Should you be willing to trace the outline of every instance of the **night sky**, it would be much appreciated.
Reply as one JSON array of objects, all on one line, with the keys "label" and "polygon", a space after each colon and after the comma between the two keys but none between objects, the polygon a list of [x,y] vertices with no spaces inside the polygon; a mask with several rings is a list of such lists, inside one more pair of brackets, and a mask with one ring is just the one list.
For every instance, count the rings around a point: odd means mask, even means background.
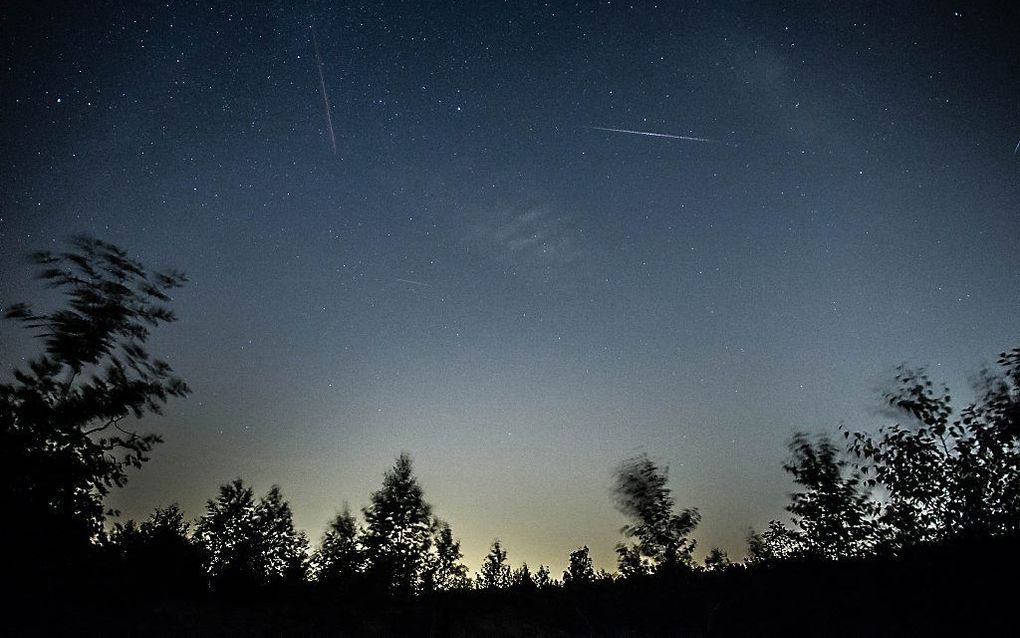
[{"label": "night sky", "polygon": [[[878,396],[900,362],[926,365],[956,390],[1020,336],[1020,53],[1017,9],[961,3],[784,3],[276,2],[67,3],[13,2],[0,10],[0,303],[46,300],[24,256],[82,232],[118,244],[149,266],[182,268],[192,281],[172,302],[180,321],[155,333],[150,349],[167,358],[195,392],[140,425],[165,436],[150,462],[108,501],[132,518],[175,500],[196,517],[220,484],[240,475],[260,492],[278,482],[313,541],[344,502],[360,510],[402,449],[409,452],[435,513],[451,523],[473,570],[495,536],[503,540],[512,562],[563,568],[570,550],[588,543],[597,567],[613,569],[621,519],[609,496],[614,466],[641,451],[667,466],[679,505],[701,509],[698,556],[716,545],[741,558],[748,529],[781,517],[791,485],[780,467],[795,430],[873,429],[886,422]],[[5,377],[39,346],[12,321],[0,325]],[[327,116],[313,41],[313,27],[330,111]]]}]

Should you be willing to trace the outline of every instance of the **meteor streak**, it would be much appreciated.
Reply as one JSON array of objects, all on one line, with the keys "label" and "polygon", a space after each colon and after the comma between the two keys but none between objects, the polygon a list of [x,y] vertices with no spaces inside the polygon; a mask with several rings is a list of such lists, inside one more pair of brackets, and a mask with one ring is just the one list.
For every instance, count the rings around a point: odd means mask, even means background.
[{"label": "meteor streak", "polygon": [[313,25],[312,29],[313,43],[314,47],[321,92],[324,101],[327,123],[331,141],[332,149],[335,157],[337,154],[337,149],[335,136],[331,118],[331,111],[328,96],[326,91],[322,69],[322,65],[316,36]]},{"label": "meteor streak", "polygon": [[586,126],[586,129],[646,136],[658,137],[698,142],[721,144],[728,146],[733,145],[720,140],[705,138],[644,131],[594,126]]},{"label": "meteor streak", "polygon": [[416,285],[430,287],[430,284],[423,282],[400,278],[393,278],[399,282]]}]

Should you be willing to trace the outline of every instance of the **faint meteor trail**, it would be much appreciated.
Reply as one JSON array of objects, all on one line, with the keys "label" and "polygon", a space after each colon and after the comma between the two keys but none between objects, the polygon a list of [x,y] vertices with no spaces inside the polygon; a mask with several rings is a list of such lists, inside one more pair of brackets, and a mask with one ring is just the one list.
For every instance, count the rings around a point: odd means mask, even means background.
[{"label": "faint meteor trail", "polygon": [[335,157],[337,154],[337,149],[335,136],[331,118],[331,112],[330,105],[324,82],[321,60],[315,32],[313,25],[312,29],[313,43],[315,54],[317,67],[320,83],[320,89],[324,102],[328,127],[333,152]]},{"label": "faint meteor trail", "polygon": [[430,287],[430,284],[423,282],[400,278],[393,278],[397,281],[405,283],[410,284],[421,286]]},{"label": "faint meteor trail", "polygon": [[676,139],[680,140],[719,144],[729,146],[734,146],[727,142],[720,140],[705,138],[643,131],[595,126],[586,126],[587,129],[619,133]]},{"label": "faint meteor trail", "polygon": [[1018,143],[1014,150],[1014,155],[1016,155],[1019,150],[1020,152],[1020,141],[1018,141]]}]

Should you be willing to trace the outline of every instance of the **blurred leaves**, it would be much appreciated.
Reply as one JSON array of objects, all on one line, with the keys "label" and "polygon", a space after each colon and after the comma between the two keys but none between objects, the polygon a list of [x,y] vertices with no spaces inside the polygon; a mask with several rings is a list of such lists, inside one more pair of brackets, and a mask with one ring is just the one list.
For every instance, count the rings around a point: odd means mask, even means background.
[{"label": "blurred leaves", "polygon": [[128,427],[127,418],[137,419],[148,413],[159,413],[170,397],[183,397],[191,391],[164,360],[152,357],[145,347],[151,328],[176,319],[164,303],[171,300],[169,293],[187,280],[178,272],[149,274],[145,267],[114,245],[88,237],[74,237],[68,253],[37,252],[30,257],[46,285],[62,293],[64,305],[49,312],[39,312],[26,302],[10,305],[4,317],[21,323],[43,341],[44,354],[29,362],[27,370],[14,370],[14,382],[0,385],[0,450],[4,496],[16,512],[32,520],[50,521],[51,533],[86,543],[102,534],[103,499],[112,487],[125,485],[128,467],[140,468],[161,438],[155,434],[141,434]]},{"label": "blurred leaves", "polygon": [[613,491],[617,509],[632,520],[620,530],[626,536],[637,540],[636,546],[628,547],[622,543],[617,546],[620,570],[628,574],[693,566],[691,555],[696,543],[688,537],[700,521],[700,514],[693,508],[675,512],[675,503],[670,489],[666,487],[668,470],[660,468],[644,454],[624,461],[617,469]]},{"label": "blurred leaves", "polygon": [[883,546],[894,552],[913,544],[959,537],[1002,535],[1020,530],[1020,347],[999,355],[1000,373],[982,369],[974,386],[977,401],[965,406],[955,419],[948,389],[937,389],[925,371],[899,367],[895,388],[884,396],[887,403],[908,418],[906,422],[883,427],[874,435],[863,432],[847,433],[850,452],[856,456],[858,469],[868,477],[868,485],[881,486],[885,494],[877,504]]}]

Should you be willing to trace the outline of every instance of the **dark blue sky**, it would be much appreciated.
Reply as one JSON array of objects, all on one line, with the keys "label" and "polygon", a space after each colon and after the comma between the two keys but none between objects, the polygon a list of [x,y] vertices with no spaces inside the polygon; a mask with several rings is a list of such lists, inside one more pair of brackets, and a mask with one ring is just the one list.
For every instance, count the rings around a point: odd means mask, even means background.
[{"label": "dark blue sky", "polygon": [[[167,440],[111,501],[131,517],[176,499],[194,516],[220,484],[240,474],[261,490],[278,482],[313,539],[345,500],[358,509],[401,449],[411,452],[427,495],[458,536],[473,568],[494,536],[502,538],[513,562],[564,564],[569,550],[589,543],[597,565],[612,568],[620,520],[609,499],[611,470],[623,458],[644,451],[668,466],[679,502],[702,510],[701,552],[716,544],[741,557],[747,529],[781,516],[789,485],[780,467],[790,433],[881,426],[878,393],[899,363],[927,364],[955,388],[1000,351],[1018,344],[1020,57],[1017,9],[937,3],[659,3],[117,3],[49,5],[14,1],[0,15],[0,303],[41,298],[23,256],[81,231],[118,244],[149,265],[181,267],[193,280],[174,300],[181,321],[157,335],[154,346],[194,388],[194,395],[145,423]],[[8,323],[0,327],[0,346],[16,364],[37,345]],[[312,40],[314,24],[337,149],[332,149]],[[721,140],[725,145],[590,129],[606,127]]]}]

